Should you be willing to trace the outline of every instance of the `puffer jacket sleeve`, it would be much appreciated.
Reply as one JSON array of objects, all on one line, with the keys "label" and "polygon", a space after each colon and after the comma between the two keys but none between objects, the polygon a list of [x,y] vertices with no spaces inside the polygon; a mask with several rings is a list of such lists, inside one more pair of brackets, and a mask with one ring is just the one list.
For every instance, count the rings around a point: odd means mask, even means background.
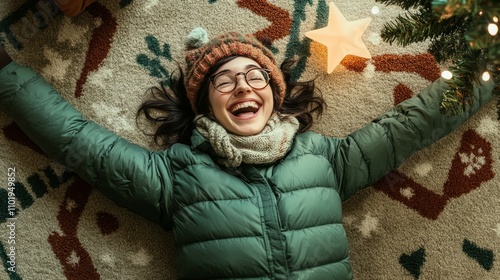
[{"label": "puffer jacket sleeve", "polygon": [[361,189],[371,185],[380,179],[389,172],[397,167],[414,152],[435,142],[455,129],[468,119],[483,105],[490,101],[493,97],[493,82],[483,82],[478,86],[474,86],[474,103],[462,114],[455,116],[446,116],[440,112],[440,103],[443,92],[449,87],[444,79],[438,79],[414,97],[402,102],[364,127],[341,139],[328,138],[328,151],[337,182],[338,190],[343,200],[348,198]]},{"label": "puffer jacket sleeve", "polygon": [[30,138],[48,155],[69,168],[89,183],[96,187],[112,200],[121,206],[167,228],[169,223],[169,211],[168,207],[171,194],[170,163],[166,152],[151,152],[137,145],[128,142],[122,138],[98,125],[84,118],[78,111],[59,95],[57,91],[32,69],[12,62],[0,70],[0,109],[13,119]]}]

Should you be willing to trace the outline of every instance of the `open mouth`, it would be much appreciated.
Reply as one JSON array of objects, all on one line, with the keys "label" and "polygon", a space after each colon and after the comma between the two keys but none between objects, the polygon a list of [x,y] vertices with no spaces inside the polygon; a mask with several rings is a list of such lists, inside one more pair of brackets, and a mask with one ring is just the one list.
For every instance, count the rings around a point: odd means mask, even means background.
[{"label": "open mouth", "polygon": [[261,106],[257,102],[253,101],[245,101],[247,102],[238,103],[233,106],[229,109],[229,112],[233,115],[238,118],[249,118],[255,115],[259,110]]}]

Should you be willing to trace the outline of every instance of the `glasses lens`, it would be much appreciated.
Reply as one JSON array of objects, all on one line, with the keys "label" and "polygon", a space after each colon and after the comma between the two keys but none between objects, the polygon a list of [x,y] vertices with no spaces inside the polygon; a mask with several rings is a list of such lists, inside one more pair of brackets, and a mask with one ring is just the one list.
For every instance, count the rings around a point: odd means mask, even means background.
[{"label": "glasses lens", "polygon": [[268,85],[269,80],[269,76],[268,76],[267,72],[262,69],[251,69],[246,75],[246,80],[248,84],[252,87],[256,89],[261,89]]},{"label": "glasses lens", "polygon": [[228,92],[232,91],[235,87],[236,84],[235,77],[232,73],[228,72],[226,72],[218,75],[214,77],[213,82],[214,86],[218,91],[223,92]]}]

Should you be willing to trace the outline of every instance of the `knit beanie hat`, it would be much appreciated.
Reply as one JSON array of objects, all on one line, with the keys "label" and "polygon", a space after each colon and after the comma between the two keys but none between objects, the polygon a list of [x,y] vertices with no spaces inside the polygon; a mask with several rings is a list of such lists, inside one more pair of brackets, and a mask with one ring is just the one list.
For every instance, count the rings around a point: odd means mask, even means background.
[{"label": "knit beanie hat", "polygon": [[243,56],[254,60],[262,67],[270,70],[270,84],[274,94],[278,94],[278,107],[282,105],[286,89],[286,85],[282,74],[271,51],[252,35],[246,35],[235,32],[230,32],[222,34],[209,40],[206,31],[201,28],[196,28],[188,35],[188,47],[193,48],[187,50],[186,57],[185,83],[187,92],[187,96],[196,114],[196,102],[200,88],[202,83],[213,66],[221,59],[232,56]]}]

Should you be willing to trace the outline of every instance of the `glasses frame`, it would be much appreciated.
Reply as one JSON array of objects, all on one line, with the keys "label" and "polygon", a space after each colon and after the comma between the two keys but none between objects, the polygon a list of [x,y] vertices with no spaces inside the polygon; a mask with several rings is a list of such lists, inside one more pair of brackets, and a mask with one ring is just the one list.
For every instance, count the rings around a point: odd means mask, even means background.
[{"label": "glasses frame", "polygon": [[[228,93],[234,90],[237,86],[237,76],[239,75],[243,75],[244,77],[245,82],[253,89],[259,90],[264,88],[269,85],[269,84],[271,80],[271,72],[270,70],[266,68],[255,67],[249,69],[245,72],[241,72],[235,73],[230,70],[225,70],[215,74],[209,77],[209,79],[215,89],[216,90],[221,93]],[[252,70],[261,70],[266,73],[267,77],[267,82],[263,87],[257,88],[251,85],[250,84],[247,79],[247,75],[250,71],[254,71]],[[215,80],[218,76],[229,73],[233,75],[235,80],[234,87],[230,90],[226,91],[222,91],[218,89],[215,83]]]}]

